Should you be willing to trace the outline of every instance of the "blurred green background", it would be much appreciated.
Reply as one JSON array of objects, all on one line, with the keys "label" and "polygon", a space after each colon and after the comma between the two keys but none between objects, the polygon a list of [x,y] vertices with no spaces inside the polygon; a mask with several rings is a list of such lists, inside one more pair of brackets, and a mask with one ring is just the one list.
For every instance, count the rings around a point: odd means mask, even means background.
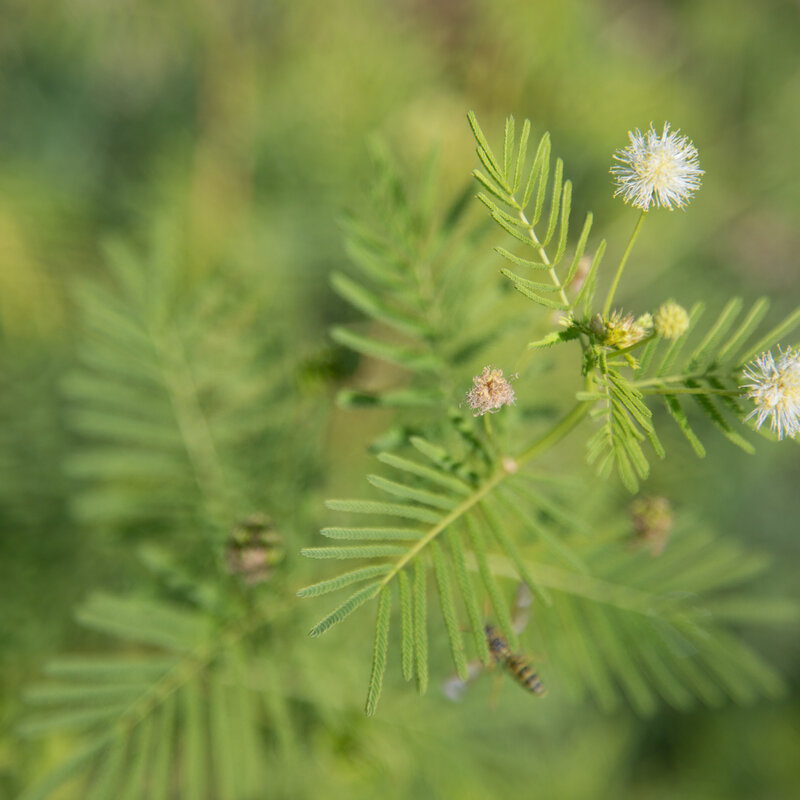
[{"label": "blurred green background", "polygon": [[[274,365],[306,364],[312,377],[293,385],[306,423],[295,432],[294,475],[255,474],[270,510],[283,526],[289,557],[316,537],[323,495],[356,487],[367,463],[366,447],[387,421],[379,415],[333,410],[332,391],[353,369],[328,342],[325,327],[351,314],[327,287],[328,271],[347,265],[336,220],[343,209],[364,204],[369,141],[381,135],[412,172],[438,146],[446,191],[459,191],[476,163],[465,111],[471,108],[496,140],[505,114],[531,118],[535,134],[548,130],[573,182],[576,212],[592,209],[614,259],[623,248],[634,214],[611,197],[610,154],[626,143],[626,130],[668,120],[695,141],[706,182],[687,212],[652,214],[639,242],[622,298],[643,309],[671,295],[687,306],[700,298],[717,308],[733,293],[772,296],[775,320],[797,304],[800,236],[800,5],[794,0],[638,0],[405,0],[261,1],[0,0],[0,530],[0,691],[0,796],[11,796],[56,759],[64,741],[43,745],[17,739],[21,688],[53,653],[85,645],[70,610],[93,589],[136,589],[145,578],[134,554],[147,529],[114,530],[80,504],[75,472],[66,468],[80,444],[63,391],[83,323],[73,290],[83,278],[107,279],[104,243],[113,237],[144,253],[160,235],[168,235],[186,285],[213,271],[235,272],[250,296],[264,299],[256,329],[275,340]],[[790,798],[800,786],[797,630],[761,631],[756,642],[786,675],[793,691],[784,702],[747,709],[661,714],[647,721],[575,708],[546,713],[515,703],[509,688],[493,710],[485,693],[462,705],[450,705],[433,693],[421,699],[391,684],[377,720],[361,719],[363,675],[352,666],[367,663],[368,639],[344,635],[334,643],[304,643],[305,621],[281,634],[296,639],[322,693],[335,693],[338,724],[311,735],[312,775],[326,785],[305,786],[297,773],[278,777],[284,796],[419,797],[537,796],[559,798]],[[799,462],[796,447],[763,443],[756,458],[747,459],[717,437],[703,462],[685,452],[655,469],[651,484],[708,525],[776,555],[766,592],[796,592]],[[297,565],[298,585],[309,568]]]}]

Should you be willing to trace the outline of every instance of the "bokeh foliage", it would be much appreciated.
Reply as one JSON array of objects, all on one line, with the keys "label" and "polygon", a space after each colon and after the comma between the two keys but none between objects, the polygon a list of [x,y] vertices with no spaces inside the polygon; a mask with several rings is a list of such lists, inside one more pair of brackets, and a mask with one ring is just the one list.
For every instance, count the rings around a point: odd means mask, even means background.
[{"label": "bokeh foliage", "polygon": [[[718,314],[725,296],[773,296],[775,321],[797,304],[800,196],[800,69],[795,58],[800,22],[795,2],[519,2],[513,0],[349,2],[81,2],[0,3],[0,407],[0,553],[2,665],[0,792],[12,797],[73,749],[69,733],[41,744],[21,738],[22,688],[56,652],[106,652],[110,639],[73,622],[73,610],[95,590],[215,605],[214,592],[175,575],[219,575],[222,541],[236,513],[219,513],[220,504],[271,513],[288,551],[268,598],[316,578],[296,553],[314,542],[323,496],[348,494],[368,468],[366,448],[390,423],[385,411],[332,410],[333,394],[345,385],[366,390],[383,379],[369,360],[356,361],[325,336],[326,326],[356,318],[328,287],[328,273],[347,264],[337,222],[343,209],[366,205],[371,138],[378,132],[414,175],[436,145],[443,186],[453,195],[462,190],[475,160],[465,110],[473,106],[496,139],[505,113],[532,118],[537,136],[548,128],[574,184],[577,216],[592,208],[617,257],[631,220],[611,197],[606,165],[628,128],[668,119],[694,138],[707,179],[688,214],[653,216],[626,289],[650,305],[671,294],[687,306],[703,299]],[[263,718],[276,755],[262,781],[278,796],[343,796],[478,797],[545,786],[550,797],[789,797],[797,783],[797,696],[757,709],[658,715],[646,722],[555,702],[531,706],[505,687],[494,710],[485,678],[456,706],[431,691],[424,701],[387,691],[378,717],[366,722],[360,714],[370,646],[355,625],[330,642],[304,639],[314,612],[292,605],[258,642],[256,679],[274,688]],[[189,462],[159,461],[170,480],[130,481],[131,460],[111,461],[93,396],[91,347],[117,347],[92,313],[86,287],[152,321],[164,335],[199,343],[191,357],[214,391],[200,401],[218,410],[229,402],[229,447],[219,457],[239,496],[203,507]],[[665,444],[685,455],[652,471],[649,488],[677,498],[692,520],[778,556],[764,595],[790,588],[797,557],[797,448],[761,447],[754,461],[711,436],[706,460],[695,461],[679,434]],[[795,689],[800,650],[784,629],[751,635],[750,644],[771,657]],[[169,405],[163,379],[186,388],[169,369],[139,397],[124,389],[116,400],[139,411],[142,400]],[[148,288],[138,300],[120,284],[120,258]],[[569,379],[550,376],[536,401],[546,409]],[[265,413],[249,420],[237,418],[235,397]],[[246,593],[218,616],[249,613]],[[229,363],[224,343],[234,341],[236,356],[250,361]],[[501,339],[493,359],[516,355]],[[173,554],[167,570],[151,546]],[[237,442],[236,424],[254,435]]]}]

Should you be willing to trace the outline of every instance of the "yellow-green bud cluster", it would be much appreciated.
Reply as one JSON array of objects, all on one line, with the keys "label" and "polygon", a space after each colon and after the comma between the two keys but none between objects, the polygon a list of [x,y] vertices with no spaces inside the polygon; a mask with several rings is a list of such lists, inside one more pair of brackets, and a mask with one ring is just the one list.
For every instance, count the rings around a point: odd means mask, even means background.
[{"label": "yellow-green bud cluster", "polygon": [[662,304],[653,316],[653,326],[657,335],[665,339],[674,340],[678,338],[686,332],[689,326],[689,316],[686,310],[674,301],[670,300]]},{"label": "yellow-green bud cluster", "polygon": [[589,324],[590,331],[602,345],[622,350],[631,347],[639,342],[649,334],[652,326],[652,320],[649,314],[642,315],[637,319],[631,314],[616,310],[607,317],[596,314]]}]

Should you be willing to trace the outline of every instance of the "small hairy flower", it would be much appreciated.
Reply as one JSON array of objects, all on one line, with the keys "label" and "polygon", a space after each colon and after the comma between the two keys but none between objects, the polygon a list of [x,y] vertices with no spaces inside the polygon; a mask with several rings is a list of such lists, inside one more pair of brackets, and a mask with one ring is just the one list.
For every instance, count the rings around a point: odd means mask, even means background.
[{"label": "small hairy flower", "polygon": [[616,185],[615,197],[619,195],[627,203],[644,210],[654,205],[671,209],[684,207],[700,187],[703,171],[699,167],[697,150],[688,138],[680,135],[678,131],[670,132],[669,124],[665,123],[662,134],[658,135],[652,125],[643,135],[640,130],[629,131],[630,146],[615,151],[614,158],[619,163],[612,166],[610,170]]},{"label": "small hairy flower", "polygon": [[491,366],[485,366],[480,375],[473,377],[473,388],[466,394],[466,402],[474,412],[474,416],[479,416],[488,412],[493,413],[499,410],[502,406],[514,403],[515,395],[508,381],[504,378],[502,370]]},{"label": "small hairy flower", "polygon": [[643,339],[650,331],[651,321],[648,314],[635,319],[631,313],[625,313],[620,310],[615,310],[607,318],[598,314],[593,317],[588,328],[601,344],[618,349],[625,349],[634,345]]},{"label": "small hairy flower", "polygon": [[630,510],[633,527],[638,541],[649,547],[652,556],[659,556],[663,551],[673,524],[673,516],[669,501],[665,497],[655,496],[637,498],[632,504]]},{"label": "small hairy flower", "polygon": [[769,417],[771,430],[776,434],[779,440],[788,437],[794,438],[800,431],[800,352],[788,347],[784,352],[780,347],[777,362],[771,352],[765,352],[756,357],[744,370],[743,375],[746,381],[747,397],[753,400],[755,407],[745,419],[755,418],[755,427],[757,431]]},{"label": "small hairy flower", "polygon": [[670,300],[662,304],[657,310],[653,316],[653,327],[657,335],[663,338],[671,340],[675,340],[685,333],[689,326],[689,316],[686,310],[674,301]]}]

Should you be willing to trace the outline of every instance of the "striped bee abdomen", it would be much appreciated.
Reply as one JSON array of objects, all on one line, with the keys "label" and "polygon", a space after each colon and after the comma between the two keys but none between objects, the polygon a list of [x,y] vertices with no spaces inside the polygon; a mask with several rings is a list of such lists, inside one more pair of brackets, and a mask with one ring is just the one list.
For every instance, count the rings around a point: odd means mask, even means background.
[{"label": "striped bee abdomen", "polygon": [[546,690],[537,674],[523,657],[515,654],[511,654],[506,658],[505,665],[518,683],[529,691],[539,696],[545,696]]}]

